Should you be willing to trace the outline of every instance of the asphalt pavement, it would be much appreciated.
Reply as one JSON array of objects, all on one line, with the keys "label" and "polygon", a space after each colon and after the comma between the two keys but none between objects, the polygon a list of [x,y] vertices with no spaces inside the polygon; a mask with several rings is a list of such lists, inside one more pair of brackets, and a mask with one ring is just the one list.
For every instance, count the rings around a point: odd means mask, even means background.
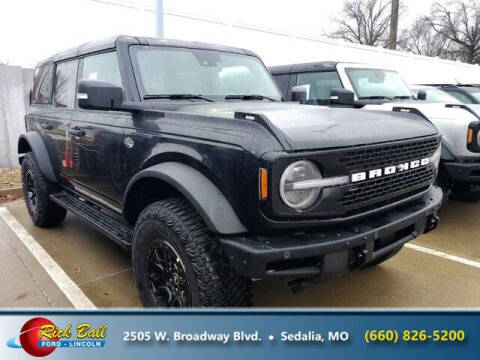
[{"label": "asphalt pavement", "polygon": [[[440,225],[434,232],[424,235],[412,242],[413,246],[404,248],[398,255],[380,266],[322,280],[295,294],[290,290],[287,280],[271,279],[254,282],[254,307],[325,307],[420,308],[480,308],[480,203],[466,203],[450,201],[442,211]],[[63,225],[52,229],[44,229],[33,226],[22,199],[4,205],[12,219],[10,225],[0,222],[0,252],[4,255],[0,265],[0,281],[3,291],[0,295],[0,307],[5,308],[17,307],[60,308],[91,306],[99,308],[134,307],[141,306],[135,287],[129,254],[113,242],[87,225],[78,216],[69,213]],[[46,262],[50,264],[47,269],[39,264]]]}]

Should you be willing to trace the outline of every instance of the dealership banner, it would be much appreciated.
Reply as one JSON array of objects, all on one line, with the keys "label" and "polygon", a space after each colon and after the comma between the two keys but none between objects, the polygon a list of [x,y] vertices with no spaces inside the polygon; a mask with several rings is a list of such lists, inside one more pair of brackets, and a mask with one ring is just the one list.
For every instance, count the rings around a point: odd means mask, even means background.
[{"label": "dealership banner", "polygon": [[1,312],[0,331],[2,343],[0,347],[1,359],[23,359],[32,357],[44,357],[54,359],[179,359],[333,359],[358,358],[399,359],[425,358],[446,359],[478,359],[480,352],[480,312],[463,311],[253,311],[165,311],[35,312]]}]

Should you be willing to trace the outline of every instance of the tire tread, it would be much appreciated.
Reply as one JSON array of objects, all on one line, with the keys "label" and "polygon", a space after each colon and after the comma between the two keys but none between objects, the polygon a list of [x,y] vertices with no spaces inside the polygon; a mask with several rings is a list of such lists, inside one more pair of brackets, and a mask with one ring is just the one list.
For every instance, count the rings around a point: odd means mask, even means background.
[{"label": "tire tread", "polygon": [[135,232],[147,221],[161,221],[173,232],[180,241],[188,256],[196,277],[201,305],[205,307],[244,307],[252,305],[251,280],[243,277],[234,271],[225,259],[217,242],[210,235],[202,219],[185,198],[172,198],[153,203],[143,210],[137,221]]}]

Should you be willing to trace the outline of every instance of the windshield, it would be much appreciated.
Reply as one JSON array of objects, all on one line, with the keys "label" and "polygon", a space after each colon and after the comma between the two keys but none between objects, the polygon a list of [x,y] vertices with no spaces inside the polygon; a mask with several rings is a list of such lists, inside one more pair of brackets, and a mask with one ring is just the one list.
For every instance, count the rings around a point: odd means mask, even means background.
[{"label": "windshield", "polygon": [[357,68],[346,68],[345,70],[348,76],[356,94],[359,99],[374,97],[386,97],[390,98],[401,97],[410,98],[412,95],[407,85],[396,71],[379,69]]},{"label": "windshield", "polygon": [[217,51],[182,48],[134,45],[130,47],[130,51],[134,66],[145,95],[191,94],[216,97],[220,95],[223,99],[228,95],[259,95],[281,101],[281,95],[268,72],[260,60],[253,56]]},{"label": "windshield", "polygon": [[470,93],[476,100],[480,102],[480,90],[478,91],[471,91]]},{"label": "windshield", "polygon": [[437,102],[459,103],[460,103],[458,99],[442,90],[430,87],[426,88],[414,88],[413,90],[418,94],[419,89],[420,90],[425,90],[426,94],[426,101]]}]

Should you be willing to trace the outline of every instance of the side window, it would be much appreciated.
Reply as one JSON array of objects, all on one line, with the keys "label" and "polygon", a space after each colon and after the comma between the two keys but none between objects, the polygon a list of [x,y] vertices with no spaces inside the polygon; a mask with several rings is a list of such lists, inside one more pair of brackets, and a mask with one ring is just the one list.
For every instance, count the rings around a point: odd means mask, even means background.
[{"label": "side window", "polygon": [[283,94],[284,98],[287,98],[289,83],[290,75],[288,74],[283,74],[281,75],[275,75],[273,76]]},{"label": "side window", "polygon": [[331,90],[335,88],[343,88],[342,84],[338,75],[336,71],[329,71],[325,72],[321,72],[299,73],[297,79],[297,85],[304,85],[307,90],[307,104],[328,104]]},{"label": "side window", "polygon": [[117,56],[117,52],[109,52],[85,57],[81,61],[79,75],[79,80],[98,80],[108,82],[117,86],[122,87],[122,83]]},{"label": "side window", "polygon": [[69,108],[75,108],[76,87],[77,69],[78,61],[76,60],[59,63],[56,65],[55,82],[55,103],[56,107]]},{"label": "side window", "polygon": [[51,104],[51,88],[52,76],[51,65],[45,65],[38,68],[35,71],[33,82],[32,97],[32,103],[37,104]]}]

